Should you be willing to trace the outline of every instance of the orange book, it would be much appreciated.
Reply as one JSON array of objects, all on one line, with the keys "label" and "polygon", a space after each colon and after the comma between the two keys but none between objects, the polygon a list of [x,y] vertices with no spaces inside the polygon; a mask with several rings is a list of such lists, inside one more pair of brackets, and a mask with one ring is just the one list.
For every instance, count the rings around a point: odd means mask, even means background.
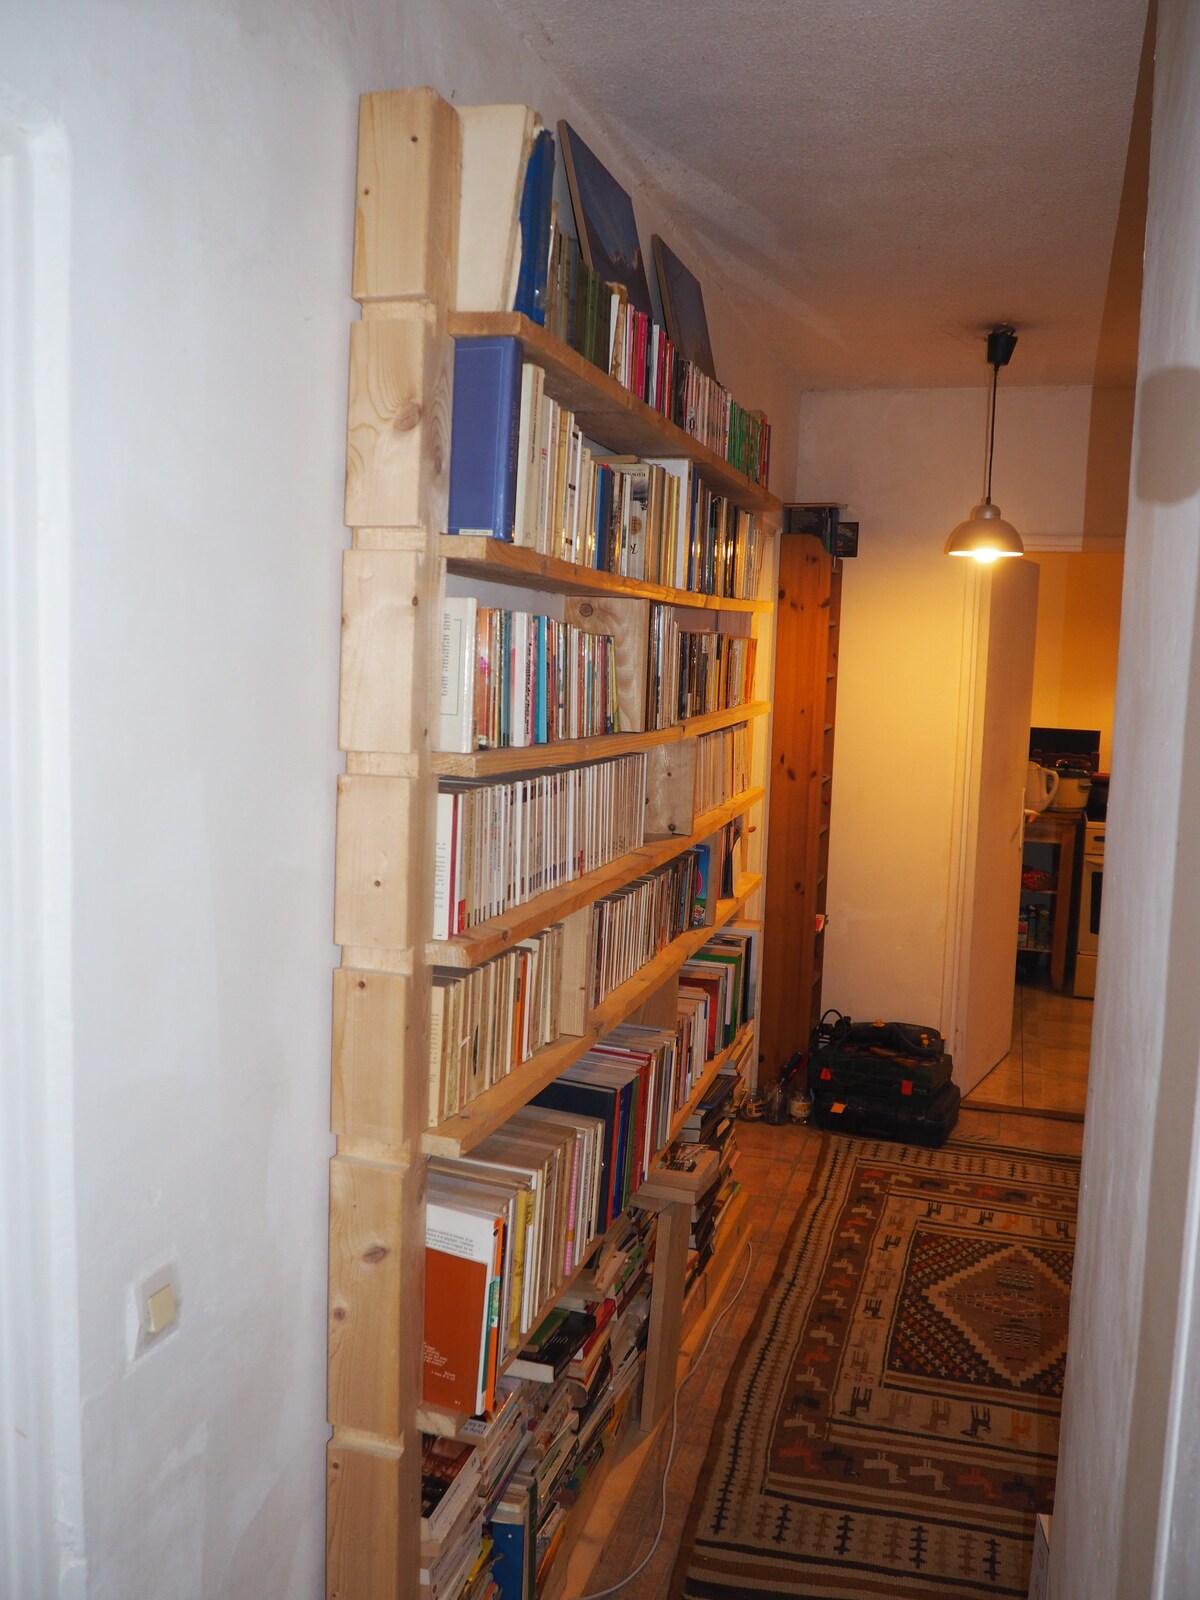
[{"label": "orange book", "polygon": [[480,1381],[481,1350],[486,1338],[491,1264],[426,1248],[423,1401],[469,1416],[483,1409]]}]

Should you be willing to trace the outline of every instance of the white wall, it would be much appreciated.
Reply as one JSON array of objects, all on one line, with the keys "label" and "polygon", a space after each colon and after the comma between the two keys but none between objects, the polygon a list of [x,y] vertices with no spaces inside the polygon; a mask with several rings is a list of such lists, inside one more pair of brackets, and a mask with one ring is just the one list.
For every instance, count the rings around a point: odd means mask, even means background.
[{"label": "white wall", "polygon": [[[81,1468],[47,1436],[35,1443],[55,1459],[59,1552],[79,1551],[74,1591],[101,1600],[315,1597],[323,1592],[324,1306],[335,718],[354,141],[359,92],[428,81],[459,101],[525,99],[556,119],[567,100],[484,0],[224,0],[132,6],[96,0],[53,0],[0,10],[0,93],[13,89],[56,127],[71,166],[69,347],[58,415],[72,517],[55,609],[71,613],[68,748],[73,857],[69,946],[74,975],[63,1017],[75,1117],[53,1129],[56,1150],[74,1151],[73,1208],[60,1239],[62,1271],[41,1306],[78,1363],[78,1383],[58,1396],[83,1443]],[[796,430],[789,385],[714,300],[709,310],[729,380],[744,402],[774,411],[782,471]],[[126,1328],[130,1284],[169,1260],[178,1264],[184,1298],[178,1331],[132,1366]],[[638,188],[642,231],[673,229]],[[601,150],[604,134],[572,98],[572,117]],[[25,711],[48,721],[53,711],[30,687]]]},{"label": "white wall", "polygon": [[1196,1127],[1200,1090],[1200,990],[1196,983],[1200,927],[1200,560],[1200,196],[1194,179],[1200,157],[1200,9],[1188,0],[1160,0],[1135,438],[1106,861],[1106,890],[1087,1111],[1087,1130],[1051,1570],[1055,1600],[1154,1600],[1200,1594],[1200,1531],[1194,1509],[1200,1466],[1200,1375],[1196,1321],[1198,1181]]},{"label": "white wall", "polygon": [[[861,524],[860,555],[844,565],[824,1002],[851,1015],[900,1016],[949,1028],[946,1012],[949,912],[958,873],[955,788],[966,703],[974,609],[972,564],[945,558],[944,539],[981,496],[987,369],[982,360],[980,389],[808,393],[801,400],[799,499],[845,502]],[[1119,482],[1127,455],[1128,398],[1120,392],[1002,386],[998,402],[994,498],[1029,544],[1064,548],[1117,531],[1093,505],[1109,505],[1118,519],[1124,500],[1092,495],[1097,475]]]}]

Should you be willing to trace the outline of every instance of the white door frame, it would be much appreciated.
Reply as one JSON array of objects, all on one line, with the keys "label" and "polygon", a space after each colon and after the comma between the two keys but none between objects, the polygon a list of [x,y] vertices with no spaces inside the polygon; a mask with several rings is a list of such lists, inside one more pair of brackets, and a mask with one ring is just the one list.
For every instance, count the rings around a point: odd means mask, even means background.
[{"label": "white door frame", "polygon": [[0,1592],[74,1600],[86,1592],[82,1542],[82,1475],[74,1169],[71,926],[72,894],[69,722],[69,322],[70,158],[63,129],[0,86],[0,417],[0,680],[0,1040]]}]

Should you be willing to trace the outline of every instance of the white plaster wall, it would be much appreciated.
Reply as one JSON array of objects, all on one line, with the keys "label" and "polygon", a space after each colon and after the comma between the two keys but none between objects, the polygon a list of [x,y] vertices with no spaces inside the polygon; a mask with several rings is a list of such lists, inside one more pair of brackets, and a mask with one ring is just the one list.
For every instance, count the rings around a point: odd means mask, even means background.
[{"label": "white plaster wall", "polygon": [[[945,537],[981,495],[986,416],[986,364],[979,389],[807,393],[801,401],[798,498],[847,503],[861,524],[860,555],[844,565],[824,1002],[851,1015],[904,1016],[950,1029],[945,1007],[949,907],[958,875],[955,787],[970,656],[970,565],[943,556]],[[1126,395],[1078,388],[1046,389],[1002,385],[998,402],[994,497],[1031,546],[1080,547],[1085,529],[1111,534],[1121,513],[1107,485],[1121,481],[1128,448]]]},{"label": "white plaster wall", "polygon": [[[324,1302],[331,905],[342,468],[356,109],[361,90],[430,82],[459,101],[527,99],[555,120],[569,102],[485,0],[214,0],[205,4],[51,0],[0,8],[0,79],[57,121],[72,167],[69,370],[70,613],[73,1027],[75,1160],[79,1394],[61,1397],[78,1411],[83,1456],[77,1484],[61,1460],[59,1490],[81,1489],[83,1512],[59,1529],[60,1544],[81,1550],[91,1600],[271,1600],[323,1593]],[[138,1364],[128,1363],[128,1287],[166,1261],[178,1262],[183,1294],[179,1329]],[[782,473],[796,432],[790,389],[756,340],[734,329],[727,374],[742,400],[775,412]],[[669,216],[639,201],[643,227],[672,235]],[[571,96],[568,109],[599,149],[604,133]]]},{"label": "white plaster wall", "polygon": [[1200,1544],[1194,1501],[1200,1464],[1200,1402],[1194,1305],[1197,1276],[1196,1122],[1200,1068],[1200,1000],[1196,980],[1200,927],[1200,567],[1200,200],[1195,178],[1200,155],[1200,10],[1188,0],[1163,0],[1159,7],[1150,186],[1136,420],[1106,863],[1106,891],[1089,1088],[1080,1219],[1051,1569],[1054,1600],[1185,1599],[1200,1593]]}]

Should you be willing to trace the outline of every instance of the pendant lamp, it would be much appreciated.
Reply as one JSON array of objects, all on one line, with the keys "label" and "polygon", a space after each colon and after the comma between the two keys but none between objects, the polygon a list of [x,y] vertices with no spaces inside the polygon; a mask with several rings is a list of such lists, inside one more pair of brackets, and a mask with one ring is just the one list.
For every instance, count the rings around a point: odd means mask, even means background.
[{"label": "pendant lamp", "polygon": [[998,326],[987,335],[987,359],[993,370],[989,412],[989,425],[986,470],[985,500],[973,508],[969,518],[954,528],[945,545],[945,555],[972,557],[979,562],[991,562],[1004,557],[1019,557],[1025,553],[1021,538],[1013,526],[1005,520],[991,498],[991,485],[994,444],[996,396],[999,369],[1009,362],[1017,341],[1017,335],[1011,326]]}]

